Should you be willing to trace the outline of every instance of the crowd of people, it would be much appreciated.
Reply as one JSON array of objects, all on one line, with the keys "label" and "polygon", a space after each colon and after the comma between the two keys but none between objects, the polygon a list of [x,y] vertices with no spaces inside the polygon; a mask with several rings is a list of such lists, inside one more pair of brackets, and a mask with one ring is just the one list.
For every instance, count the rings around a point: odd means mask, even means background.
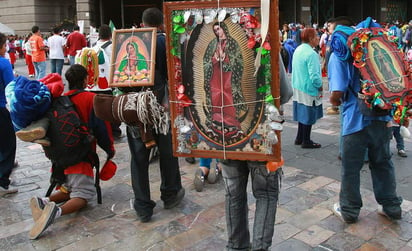
[{"label": "crowd of people", "polygon": [[[280,67],[280,94],[284,104],[291,98],[293,88],[293,118],[298,124],[297,134],[294,143],[304,148],[321,148],[321,144],[313,141],[311,137],[311,127],[323,116],[322,95],[323,91],[322,76],[328,76],[331,106],[341,113],[341,142],[342,178],[339,200],[331,210],[346,223],[357,223],[362,205],[360,190],[360,171],[367,153],[373,182],[376,201],[382,206],[381,214],[393,220],[402,219],[401,198],[396,194],[395,172],[389,147],[392,130],[388,125],[392,120],[391,116],[367,116],[360,113],[356,97],[349,92],[350,88],[357,92],[360,88],[360,72],[353,66],[351,58],[342,58],[330,42],[336,31],[349,35],[355,31],[353,20],[343,17],[329,19],[322,32],[318,27],[308,28],[298,24],[284,25],[280,32],[283,49]],[[96,141],[107,153],[110,160],[114,155],[113,135],[119,125],[104,122],[95,117],[92,99],[98,93],[113,94],[107,83],[107,76],[101,75],[97,86],[87,86],[87,70],[75,62],[76,52],[87,46],[86,38],[76,25],[66,39],[57,27],[46,42],[38,26],[32,26],[32,35],[19,42],[0,33],[0,128],[0,195],[16,193],[17,189],[10,185],[10,175],[15,164],[16,138],[9,112],[6,107],[5,88],[14,79],[13,66],[16,55],[24,55],[27,63],[32,63],[34,67],[28,66],[28,75],[40,79],[46,75],[46,59],[50,59],[51,72],[61,74],[66,55],[71,66],[64,74],[70,86],[67,94],[78,109],[82,121],[90,125],[90,120],[94,123],[95,131],[104,131]],[[219,160],[211,169],[211,159],[201,159],[200,167],[196,169],[194,181],[195,190],[202,191],[205,179],[214,184],[218,175],[222,174],[226,193],[226,222],[228,238],[227,250],[269,250],[272,242],[282,172],[281,168],[269,172],[265,161]],[[34,224],[29,234],[30,239],[37,239],[58,216],[74,212],[86,206],[94,194],[92,165],[85,160],[65,169],[67,180],[60,190],[48,197],[32,197],[30,203]],[[141,131],[137,125],[127,125],[127,140],[131,156],[130,167],[135,209],[139,220],[144,223],[151,221],[156,202],[151,197],[149,174],[151,149],[146,146],[142,139]],[[153,130],[153,136],[159,151],[159,164],[161,176],[160,195],[165,210],[179,206],[186,193],[182,185],[178,159],[173,154],[171,133],[164,135]],[[153,89],[159,104],[167,93],[166,37],[163,28],[163,14],[157,7],[144,10],[142,18],[144,27],[153,27],[157,29],[155,77]],[[256,198],[256,206],[252,242],[250,236],[248,220],[247,187],[250,174],[253,194]],[[399,46],[407,51],[411,48],[412,25],[411,21],[403,36],[401,28],[392,23],[386,27],[399,37]],[[110,42],[111,30],[106,24],[99,28],[99,39],[96,46],[103,49],[109,59],[113,51]],[[406,157],[403,143],[398,143],[398,155]],[[124,93],[139,92],[141,88],[121,88]],[[291,75],[291,83],[287,80],[283,65]],[[10,60],[5,59],[8,51]],[[103,72],[110,72],[106,67]],[[403,125],[407,127],[407,119]]]}]

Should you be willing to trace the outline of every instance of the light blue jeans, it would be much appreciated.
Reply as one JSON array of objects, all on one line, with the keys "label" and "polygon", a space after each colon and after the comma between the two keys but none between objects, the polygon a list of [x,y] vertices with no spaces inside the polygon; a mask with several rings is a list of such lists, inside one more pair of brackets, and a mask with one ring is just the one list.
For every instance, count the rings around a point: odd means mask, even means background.
[{"label": "light blue jeans", "polygon": [[71,65],[75,64],[75,56],[68,55],[70,56],[68,56],[69,58],[69,64]]},{"label": "light blue jeans", "polygon": [[269,250],[272,243],[279,191],[281,168],[274,172],[268,172],[266,168],[266,162],[230,160],[222,162],[223,177],[225,185],[226,195],[225,209],[228,237],[227,250],[250,250],[250,238],[248,216],[247,187],[249,172],[251,175],[252,189],[254,197],[256,198],[256,207],[253,231],[252,250]]},{"label": "light blue jeans", "polygon": [[64,59],[50,59],[51,73],[59,73],[57,74],[62,75],[62,70],[64,62]]},{"label": "light blue jeans", "polygon": [[47,64],[46,66],[46,61],[41,61],[43,62],[33,62],[34,68],[35,66],[36,80],[38,80],[42,78],[46,75],[46,70]]},{"label": "light blue jeans", "polygon": [[362,200],[360,190],[360,172],[364,163],[365,152],[368,151],[369,161],[369,166],[371,173],[375,198],[378,203],[383,206],[386,213],[390,214],[399,211],[402,202],[402,198],[397,196],[396,189],[396,183],[394,166],[391,160],[391,155],[389,146],[392,135],[392,128],[386,126],[387,122],[381,121],[372,121],[372,124],[366,127],[361,131],[348,135],[342,137],[342,170],[341,172],[342,178],[340,194],[340,204],[343,218],[346,220],[352,220],[357,219],[362,205]]}]

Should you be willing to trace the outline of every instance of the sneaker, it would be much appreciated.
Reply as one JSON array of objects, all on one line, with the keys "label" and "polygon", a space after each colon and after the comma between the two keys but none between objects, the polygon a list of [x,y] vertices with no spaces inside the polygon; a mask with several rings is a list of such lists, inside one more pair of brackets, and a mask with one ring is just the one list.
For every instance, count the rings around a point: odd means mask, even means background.
[{"label": "sneaker", "polygon": [[140,222],[145,223],[149,222],[151,220],[152,214],[144,215],[139,215],[138,213],[138,215]]},{"label": "sneaker", "polygon": [[7,194],[17,193],[18,191],[18,189],[13,187],[3,188],[5,187],[0,186],[0,196],[3,196]]},{"label": "sneaker", "polygon": [[402,150],[398,150],[398,154],[401,158],[402,157],[406,158],[408,156],[405,151],[406,150],[400,149]]},{"label": "sneaker", "polygon": [[182,187],[177,193],[174,200],[170,202],[166,203],[164,203],[164,208],[166,209],[170,209],[175,207],[180,204],[180,203],[182,200],[185,194],[185,189]]},{"label": "sneaker", "polygon": [[215,168],[211,168],[207,177],[208,182],[211,184],[217,183],[216,182],[219,177],[219,168],[217,163],[216,162]]},{"label": "sneaker", "polygon": [[50,202],[45,205],[44,210],[43,210],[41,215],[35,223],[29,233],[29,238],[32,240],[37,239],[53,222],[55,218],[58,208],[54,202]]},{"label": "sneaker", "polygon": [[388,218],[388,219],[393,221],[394,220],[398,220],[402,219],[402,212],[400,209],[399,212],[390,214],[386,212],[385,212],[383,208],[382,208],[378,210],[378,214]]},{"label": "sneaker", "polygon": [[342,215],[342,214],[341,210],[340,205],[339,203],[335,203],[333,206],[333,210],[332,210],[333,212],[342,222],[350,224],[355,223],[357,220],[357,218],[351,218],[345,219]]},{"label": "sneaker", "polygon": [[[200,192],[204,189],[203,188],[205,180],[205,177],[202,171],[202,169],[198,168],[197,169],[195,173],[194,182],[195,191]],[[211,170],[210,174],[212,172]]]},{"label": "sneaker", "polygon": [[45,205],[42,199],[37,197],[32,197],[30,200],[30,206],[33,220],[36,221],[40,218],[41,215],[45,206]]},{"label": "sneaker", "polygon": [[44,138],[46,134],[46,128],[48,127],[48,123],[49,123],[47,120],[41,119],[16,132],[16,136],[21,140],[27,142],[31,142],[35,140]]},{"label": "sneaker", "polygon": [[43,146],[49,147],[51,144],[50,140],[46,138],[41,138],[43,139],[37,139],[31,142],[39,144]]}]

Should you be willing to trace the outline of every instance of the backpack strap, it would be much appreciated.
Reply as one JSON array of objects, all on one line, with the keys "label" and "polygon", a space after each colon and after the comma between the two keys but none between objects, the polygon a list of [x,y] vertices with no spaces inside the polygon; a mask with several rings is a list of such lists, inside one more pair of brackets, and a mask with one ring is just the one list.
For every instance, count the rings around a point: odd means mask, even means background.
[{"label": "backpack strap", "polygon": [[110,40],[106,42],[99,47],[104,50],[106,48],[111,44],[112,44],[112,40],[111,42]]},{"label": "backpack strap", "polygon": [[95,176],[95,186],[97,194],[97,198],[98,204],[102,204],[102,197],[100,183],[100,167],[98,154],[92,151],[90,155],[89,155],[90,157],[92,166],[96,169]]}]

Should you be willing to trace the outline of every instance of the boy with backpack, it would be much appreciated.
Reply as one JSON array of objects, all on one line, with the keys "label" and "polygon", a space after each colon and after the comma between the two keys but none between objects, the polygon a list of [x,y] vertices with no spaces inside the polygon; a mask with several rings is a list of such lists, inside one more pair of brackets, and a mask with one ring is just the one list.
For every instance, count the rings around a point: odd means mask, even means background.
[{"label": "boy with backpack", "polygon": [[[69,97],[75,108],[80,119],[91,133],[88,138],[92,140],[90,150],[83,160],[80,160],[74,164],[64,165],[64,161],[54,156],[72,156],[71,160],[77,156],[69,153],[55,154],[50,154],[54,148],[60,147],[58,142],[54,143],[53,137],[49,132],[53,130],[49,127],[48,132],[51,143],[50,149],[45,147],[46,154],[51,159],[53,164],[52,173],[52,179],[59,179],[58,191],[45,198],[34,197],[30,199],[30,206],[33,218],[35,223],[29,233],[30,239],[36,239],[53,223],[54,219],[62,215],[73,213],[83,208],[87,205],[87,201],[93,198],[96,193],[93,176],[94,177],[93,166],[99,163],[96,152],[96,142],[107,154],[107,159],[111,159],[115,153],[110,127],[109,123],[99,119],[95,116],[93,106],[93,99],[96,94],[83,91],[87,82],[87,71],[82,65],[74,64],[66,71],[65,76],[69,84],[69,91],[63,95]],[[58,203],[64,203],[58,207]]]}]

